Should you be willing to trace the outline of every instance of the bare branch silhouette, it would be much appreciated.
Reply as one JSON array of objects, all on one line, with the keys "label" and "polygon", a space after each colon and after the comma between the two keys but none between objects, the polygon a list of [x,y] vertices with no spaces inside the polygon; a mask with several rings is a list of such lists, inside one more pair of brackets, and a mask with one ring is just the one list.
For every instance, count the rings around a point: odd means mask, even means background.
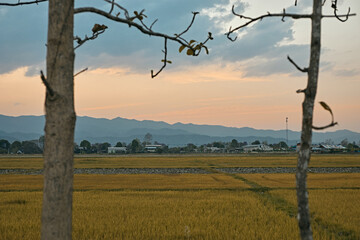
[{"label": "bare branch silhouette", "polygon": [[[127,10],[126,10],[118,4],[108,0],[103,0],[110,3],[125,12],[125,18],[119,17],[119,14],[115,15],[115,16],[109,13],[99,9],[91,7],[83,7],[74,9],[74,14],[89,12],[97,14],[107,18],[114,21],[127,24],[130,27],[134,27],[146,35],[164,38],[166,43],[169,40],[177,42],[182,46],[184,46],[189,49],[187,53],[192,53],[186,55],[198,56],[204,48],[207,54],[208,53],[208,49],[205,45],[208,41],[213,39],[211,33],[207,37],[204,42],[201,42],[195,45],[193,41],[197,43],[195,40],[187,41],[181,36],[186,33],[190,29],[194,22],[196,16],[199,12],[193,12],[193,17],[189,25],[184,31],[179,34],[175,34],[172,36],[162,33],[153,31],[152,28],[153,25],[156,21],[152,23],[149,28],[143,21],[146,16],[143,9],[140,13],[134,11],[135,16],[130,17]],[[166,65],[166,61],[161,69],[154,75],[152,70],[152,77],[156,76],[163,70]],[[167,47],[164,46],[164,50],[165,56],[167,53]],[[134,21],[138,19],[141,24]]]},{"label": "bare branch silhouette", "polygon": [[173,62],[167,60],[167,38],[165,38],[164,47],[163,54],[164,52],[164,59],[162,60],[163,64],[163,65],[158,72],[154,74],[153,71],[152,69],[151,71],[151,77],[154,78],[166,67],[167,63],[171,63],[170,64]]},{"label": "bare branch silhouette", "polygon": [[308,72],[308,68],[301,68],[288,56],[287,55],[287,59],[300,71],[306,73],[304,72]]},{"label": "bare branch silhouette", "polygon": [[325,102],[321,101],[319,102],[322,107],[330,113],[332,118],[331,123],[327,125],[322,127],[318,127],[312,126],[313,129],[318,130],[324,130],[324,129],[332,127],[338,124],[337,122],[334,122],[334,116],[332,111],[330,107]]},{"label": "bare branch silhouette", "polygon": [[75,74],[74,73],[74,78],[80,74],[88,70],[88,68],[84,68],[86,69],[83,69]]},{"label": "bare branch silhouette", "polygon": [[18,3],[0,3],[0,6],[20,6],[24,5],[37,4],[42,2],[46,2],[49,0],[35,0],[37,1],[32,1],[24,2],[18,1]]},{"label": "bare branch silhouette", "polygon": [[[284,8],[282,13],[273,13],[267,12],[267,14],[261,15],[257,17],[254,18],[239,14],[235,12],[235,7],[233,4],[232,8],[232,12],[233,14],[241,19],[246,19],[247,21],[243,24],[235,28],[230,27],[229,31],[225,34],[229,40],[234,41],[236,41],[237,37],[233,38],[232,39],[231,34],[249,25],[258,21],[260,21],[265,18],[272,17],[281,17],[281,20],[284,21],[286,17],[294,19],[302,19],[306,18],[310,19],[312,18],[312,14],[302,14],[286,13],[285,9]],[[339,17],[346,17],[346,21],[348,17],[357,15],[353,13],[351,15],[349,11],[349,13],[345,15],[321,15],[321,18],[334,18],[334,17],[342,21]]]},{"label": "bare branch silhouette", "polygon": [[[349,6],[348,11],[346,15],[345,16],[343,15],[337,15],[337,0],[332,0],[332,2],[331,6],[334,10],[334,15],[338,20],[342,22],[346,22],[348,19],[350,15],[350,12],[351,10]],[[345,19],[341,19],[340,17],[345,17]]]},{"label": "bare branch silhouette", "polygon": [[107,26],[98,24],[95,24],[92,30],[92,32],[93,32],[91,37],[87,37],[89,36],[85,35],[84,39],[79,38],[81,37],[76,36],[75,35],[74,40],[77,40],[76,41],[78,45],[75,47],[73,48],[75,49],[79,48],[82,45],[87,41],[96,39],[100,34],[104,33],[107,28]]}]

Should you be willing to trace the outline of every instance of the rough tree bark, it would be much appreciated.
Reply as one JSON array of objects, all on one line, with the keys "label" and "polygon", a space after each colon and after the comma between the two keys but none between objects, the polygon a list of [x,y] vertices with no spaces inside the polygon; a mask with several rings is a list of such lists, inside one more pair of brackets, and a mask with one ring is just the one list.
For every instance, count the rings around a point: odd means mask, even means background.
[{"label": "rough tree bark", "polygon": [[73,150],[75,119],[73,78],[74,64],[73,30],[74,6],[74,0],[49,0],[48,34],[47,47],[47,78],[42,77],[47,89],[45,103],[46,118],[45,133],[44,164],[44,183],[42,215],[41,239],[71,239],[72,235],[72,201],[73,179]]},{"label": "rough tree bark", "polygon": [[310,219],[307,185],[307,171],[310,160],[312,140],[312,132],[313,122],[314,104],[317,90],[319,67],[321,44],[321,29],[322,7],[322,0],[313,0],[313,7],[311,37],[310,62],[307,72],[308,76],[307,86],[305,90],[303,90],[305,97],[302,106],[302,120],[301,143],[300,150],[298,156],[298,160],[296,176],[296,182],[298,205],[298,222],[300,230],[301,239],[308,240],[313,239]]}]

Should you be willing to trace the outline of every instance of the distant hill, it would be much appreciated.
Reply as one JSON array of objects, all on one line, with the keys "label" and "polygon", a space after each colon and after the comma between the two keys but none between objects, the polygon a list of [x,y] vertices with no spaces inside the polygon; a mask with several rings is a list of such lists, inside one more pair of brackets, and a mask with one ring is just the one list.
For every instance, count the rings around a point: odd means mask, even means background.
[{"label": "distant hill", "polygon": [[[191,143],[198,145],[219,141],[229,142],[233,139],[237,139],[238,141],[251,143],[256,140],[263,141],[270,143],[277,143],[281,141],[286,141],[286,130],[260,130],[247,127],[240,128],[228,127],[217,125],[207,125],[185,124],[181,123],[169,124],[165,122],[145,120],[141,121],[131,119],[119,118],[112,119],[85,117],[77,117],[75,136],[75,140],[78,144],[84,139],[88,140],[92,143],[101,142],[107,142],[114,144],[119,141],[129,143],[132,139],[137,138],[143,140],[145,134],[150,132],[153,136],[153,140],[173,146],[182,146]],[[45,120],[44,116],[23,116],[15,117],[0,115],[0,139],[6,139],[11,142],[18,140],[22,141],[25,140],[37,139],[44,134],[44,128]],[[323,142],[328,139],[338,143],[345,139],[351,142],[356,141],[360,141],[360,133],[353,132],[348,130],[340,130],[333,132],[313,132],[313,143]],[[288,130],[288,134],[289,144],[295,144],[300,141],[300,132]]]}]

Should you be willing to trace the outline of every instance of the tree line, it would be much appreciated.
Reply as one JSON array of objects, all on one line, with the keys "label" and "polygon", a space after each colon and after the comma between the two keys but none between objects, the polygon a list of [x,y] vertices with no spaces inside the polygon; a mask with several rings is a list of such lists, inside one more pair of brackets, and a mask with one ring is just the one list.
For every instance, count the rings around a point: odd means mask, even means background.
[{"label": "tree line", "polygon": [[[265,141],[261,142],[258,140],[251,142],[244,141],[242,142],[234,139],[230,142],[215,141],[210,143],[200,145],[196,145],[192,143],[182,146],[170,147],[165,143],[160,143],[156,141],[152,141],[152,136],[148,132],[142,141],[137,138],[133,139],[130,143],[122,142],[117,142],[114,146],[122,149],[121,153],[131,154],[134,153],[148,153],[147,146],[154,146],[154,153],[168,153],[172,154],[187,153],[209,153],[213,152],[232,153],[236,153],[243,152],[243,147],[249,145],[258,145],[263,144],[269,146],[275,151],[295,151],[297,146],[289,146],[286,142],[282,141],[275,143],[269,144]],[[7,140],[3,139],[0,140],[0,154],[42,154],[44,145],[44,135],[39,138],[40,139],[24,141],[15,141],[11,143]],[[108,154],[108,147],[112,147],[112,144],[108,142],[98,143],[92,143],[87,140],[82,140],[80,144],[74,143],[74,154]],[[339,144],[335,144],[333,140],[327,139],[320,144],[329,145],[340,145],[346,148],[347,152],[360,152],[360,140],[358,144],[354,141],[350,142],[346,139],[342,140]]]},{"label": "tree line", "polygon": [[41,137],[37,140],[23,141],[15,141],[11,143],[7,140],[3,139],[0,140],[0,154],[39,154],[43,153],[44,139],[45,138]]}]

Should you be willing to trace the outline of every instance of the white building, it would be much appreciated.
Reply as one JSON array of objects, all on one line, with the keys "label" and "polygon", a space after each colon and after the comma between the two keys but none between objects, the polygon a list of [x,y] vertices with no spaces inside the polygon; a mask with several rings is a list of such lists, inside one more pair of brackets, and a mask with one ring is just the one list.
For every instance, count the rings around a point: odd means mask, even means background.
[{"label": "white building", "polygon": [[224,152],[224,149],[223,148],[213,147],[206,147],[205,150],[205,152],[217,153]]},{"label": "white building", "polygon": [[244,152],[259,151],[273,151],[273,148],[267,145],[263,144],[259,144],[255,145],[249,145],[243,146],[243,148]]},{"label": "white building", "polygon": [[162,149],[163,147],[163,145],[146,145],[145,147],[145,151],[148,152],[156,152],[157,149]]},{"label": "white building", "polygon": [[127,149],[126,147],[108,147],[108,153],[126,153]]}]

